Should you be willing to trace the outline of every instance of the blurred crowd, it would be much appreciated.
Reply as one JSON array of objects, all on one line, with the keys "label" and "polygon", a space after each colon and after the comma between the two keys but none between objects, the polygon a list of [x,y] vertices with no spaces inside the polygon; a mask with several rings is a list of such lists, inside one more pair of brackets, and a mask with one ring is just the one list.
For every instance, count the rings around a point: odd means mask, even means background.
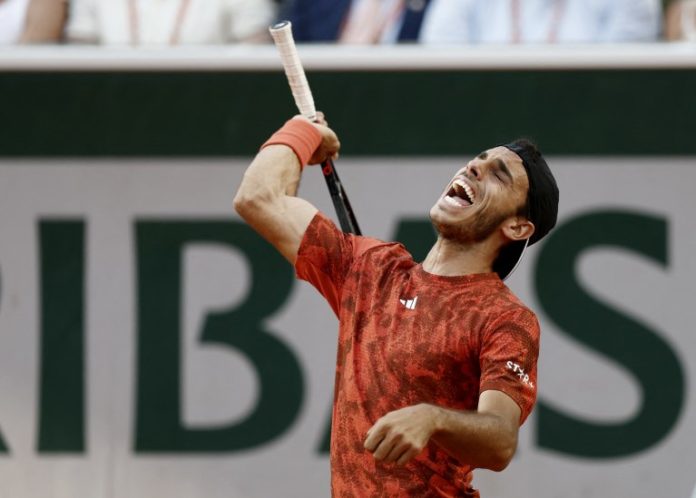
[{"label": "blurred crowd", "polygon": [[602,43],[696,40],[696,0],[0,0],[0,45],[25,44],[95,44],[115,46],[158,46],[247,43],[270,43],[267,26],[280,19],[291,19],[296,41],[309,43],[372,44],[408,43],[437,44]]}]

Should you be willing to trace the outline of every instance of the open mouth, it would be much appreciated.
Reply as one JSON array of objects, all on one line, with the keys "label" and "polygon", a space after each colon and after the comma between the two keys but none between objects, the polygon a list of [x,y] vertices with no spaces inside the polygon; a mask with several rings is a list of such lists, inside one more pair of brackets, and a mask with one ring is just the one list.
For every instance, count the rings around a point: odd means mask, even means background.
[{"label": "open mouth", "polygon": [[467,184],[463,180],[458,179],[453,182],[451,187],[444,197],[444,200],[453,206],[458,207],[467,207],[472,205],[475,200],[474,190]]}]

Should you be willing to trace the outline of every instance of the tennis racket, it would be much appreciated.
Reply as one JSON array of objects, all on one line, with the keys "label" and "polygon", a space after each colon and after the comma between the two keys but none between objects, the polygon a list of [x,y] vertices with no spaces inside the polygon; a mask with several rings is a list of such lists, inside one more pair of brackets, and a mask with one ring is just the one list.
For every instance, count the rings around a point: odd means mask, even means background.
[{"label": "tennis racket", "polygon": [[[312,121],[316,121],[316,111],[313,97],[301,62],[299,57],[292,33],[292,26],[290,21],[282,21],[268,28],[278,50],[285,73],[297,107],[301,114]],[[322,172],[332,199],[342,230],[347,233],[361,235],[357,220],[332,160],[328,159],[322,165]]]}]

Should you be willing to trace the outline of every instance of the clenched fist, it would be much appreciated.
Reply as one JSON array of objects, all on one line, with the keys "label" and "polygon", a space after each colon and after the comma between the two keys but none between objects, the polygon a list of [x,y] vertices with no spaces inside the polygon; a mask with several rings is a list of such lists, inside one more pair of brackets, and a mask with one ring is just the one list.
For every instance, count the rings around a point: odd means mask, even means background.
[{"label": "clenched fist", "polygon": [[375,459],[385,462],[395,462],[400,465],[404,465],[424,449],[436,429],[436,423],[437,407],[426,404],[419,404],[390,412],[383,416],[368,430],[364,444],[365,448],[372,453]]}]

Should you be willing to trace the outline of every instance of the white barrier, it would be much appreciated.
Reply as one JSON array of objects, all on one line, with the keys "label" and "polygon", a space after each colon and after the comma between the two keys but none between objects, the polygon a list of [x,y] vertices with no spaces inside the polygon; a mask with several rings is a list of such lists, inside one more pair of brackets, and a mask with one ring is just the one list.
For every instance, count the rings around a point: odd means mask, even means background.
[{"label": "white barrier", "polygon": [[[696,67],[696,44],[683,43],[657,44],[637,44],[558,46],[450,46],[432,47],[413,45],[375,47],[371,46],[341,47],[333,45],[300,45],[299,50],[306,70],[382,71],[397,70],[415,71],[432,70],[484,70],[645,69],[672,69]],[[0,71],[116,71],[120,70],[143,71],[163,70],[178,71],[224,71],[228,70],[279,71],[281,67],[278,55],[273,46],[222,46],[163,48],[117,48],[109,47],[45,46],[0,48]]]}]

